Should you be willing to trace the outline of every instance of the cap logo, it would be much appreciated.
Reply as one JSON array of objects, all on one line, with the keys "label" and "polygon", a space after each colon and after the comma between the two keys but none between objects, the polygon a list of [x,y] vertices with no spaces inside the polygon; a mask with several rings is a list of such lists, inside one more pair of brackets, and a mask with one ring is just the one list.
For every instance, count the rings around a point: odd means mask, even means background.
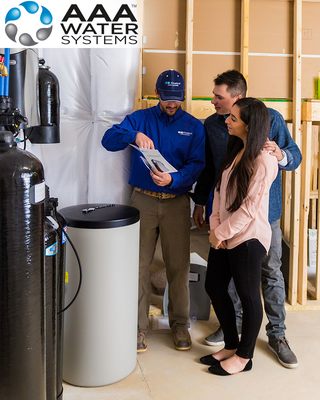
[{"label": "cap logo", "polygon": [[181,84],[181,82],[167,81],[163,82],[165,83],[165,85],[176,87],[180,86]]}]

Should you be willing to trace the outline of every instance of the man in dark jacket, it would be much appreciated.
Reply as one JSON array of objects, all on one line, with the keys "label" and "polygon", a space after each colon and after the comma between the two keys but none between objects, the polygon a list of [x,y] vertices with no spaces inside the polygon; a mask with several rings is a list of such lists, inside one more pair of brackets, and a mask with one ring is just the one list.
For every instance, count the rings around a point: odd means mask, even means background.
[{"label": "man in dark jacket", "polygon": [[[265,311],[269,321],[266,328],[270,348],[276,355],[280,363],[287,368],[294,368],[298,366],[298,362],[285,337],[285,288],[283,276],[281,271],[282,233],[280,227],[280,219],[282,208],[281,181],[281,170],[291,171],[297,168],[301,161],[301,152],[293,140],[280,113],[273,109],[268,109],[271,123],[268,141],[265,148],[274,154],[278,161],[279,169],[278,175],[270,188],[269,219],[272,230],[272,238],[271,247],[262,268],[262,288]],[[210,194],[215,185],[227,148],[228,134],[225,120],[236,100],[246,96],[247,85],[245,79],[241,73],[235,70],[229,70],[217,76],[214,80],[213,96],[212,103],[215,107],[216,113],[207,118],[204,123],[206,134],[206,165],[198,180],[192,197],[195,203],[193,217],[197,226],[201,227],[204,222],[204,207],[207,203]],[[229,294],[233,301],[236,315],[238,332],[241,333],[242,315],[241,304],[232,280],[229,287]],[[220,345],[224,343],[223,333],[220,327],[204,340],[209,345]]]}]

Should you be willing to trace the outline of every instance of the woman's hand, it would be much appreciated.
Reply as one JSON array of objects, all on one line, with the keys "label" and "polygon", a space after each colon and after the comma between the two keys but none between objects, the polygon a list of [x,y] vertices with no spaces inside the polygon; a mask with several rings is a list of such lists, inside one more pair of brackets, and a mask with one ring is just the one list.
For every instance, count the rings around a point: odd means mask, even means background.
[{"label": "woman's hand", "polygon": [[220,241],[216,236],[214,232],[214,230],[210,230],[209,233],[209,242],[211,246],[212,247],[216,249],[221,249],[219,248],[225,249],[226,247],[225,242]]}]

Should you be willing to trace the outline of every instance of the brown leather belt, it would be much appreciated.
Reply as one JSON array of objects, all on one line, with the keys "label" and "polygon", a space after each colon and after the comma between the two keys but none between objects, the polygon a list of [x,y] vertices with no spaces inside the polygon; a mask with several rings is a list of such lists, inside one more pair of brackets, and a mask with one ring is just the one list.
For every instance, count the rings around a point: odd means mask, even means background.
[{"label": "brown leather belt", "polygon": [[140,193],[142,193],[151,197],[156,198],[161,200],[172,199],[178,197],[174,194],[161,192],[157,192],[146,190],[136,187],[135,186],[134,190]]}]

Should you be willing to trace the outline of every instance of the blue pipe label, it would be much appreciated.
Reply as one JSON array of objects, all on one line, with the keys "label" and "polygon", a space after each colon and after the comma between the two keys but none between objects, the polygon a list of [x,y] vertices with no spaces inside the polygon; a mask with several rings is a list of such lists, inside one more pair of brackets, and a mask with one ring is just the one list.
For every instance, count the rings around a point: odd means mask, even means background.
[{"label": "blue pipe label", "polygon": [[65,244],[67,239],[65,232],[66,228],[63,228],[62,233],[62,244]]}]

